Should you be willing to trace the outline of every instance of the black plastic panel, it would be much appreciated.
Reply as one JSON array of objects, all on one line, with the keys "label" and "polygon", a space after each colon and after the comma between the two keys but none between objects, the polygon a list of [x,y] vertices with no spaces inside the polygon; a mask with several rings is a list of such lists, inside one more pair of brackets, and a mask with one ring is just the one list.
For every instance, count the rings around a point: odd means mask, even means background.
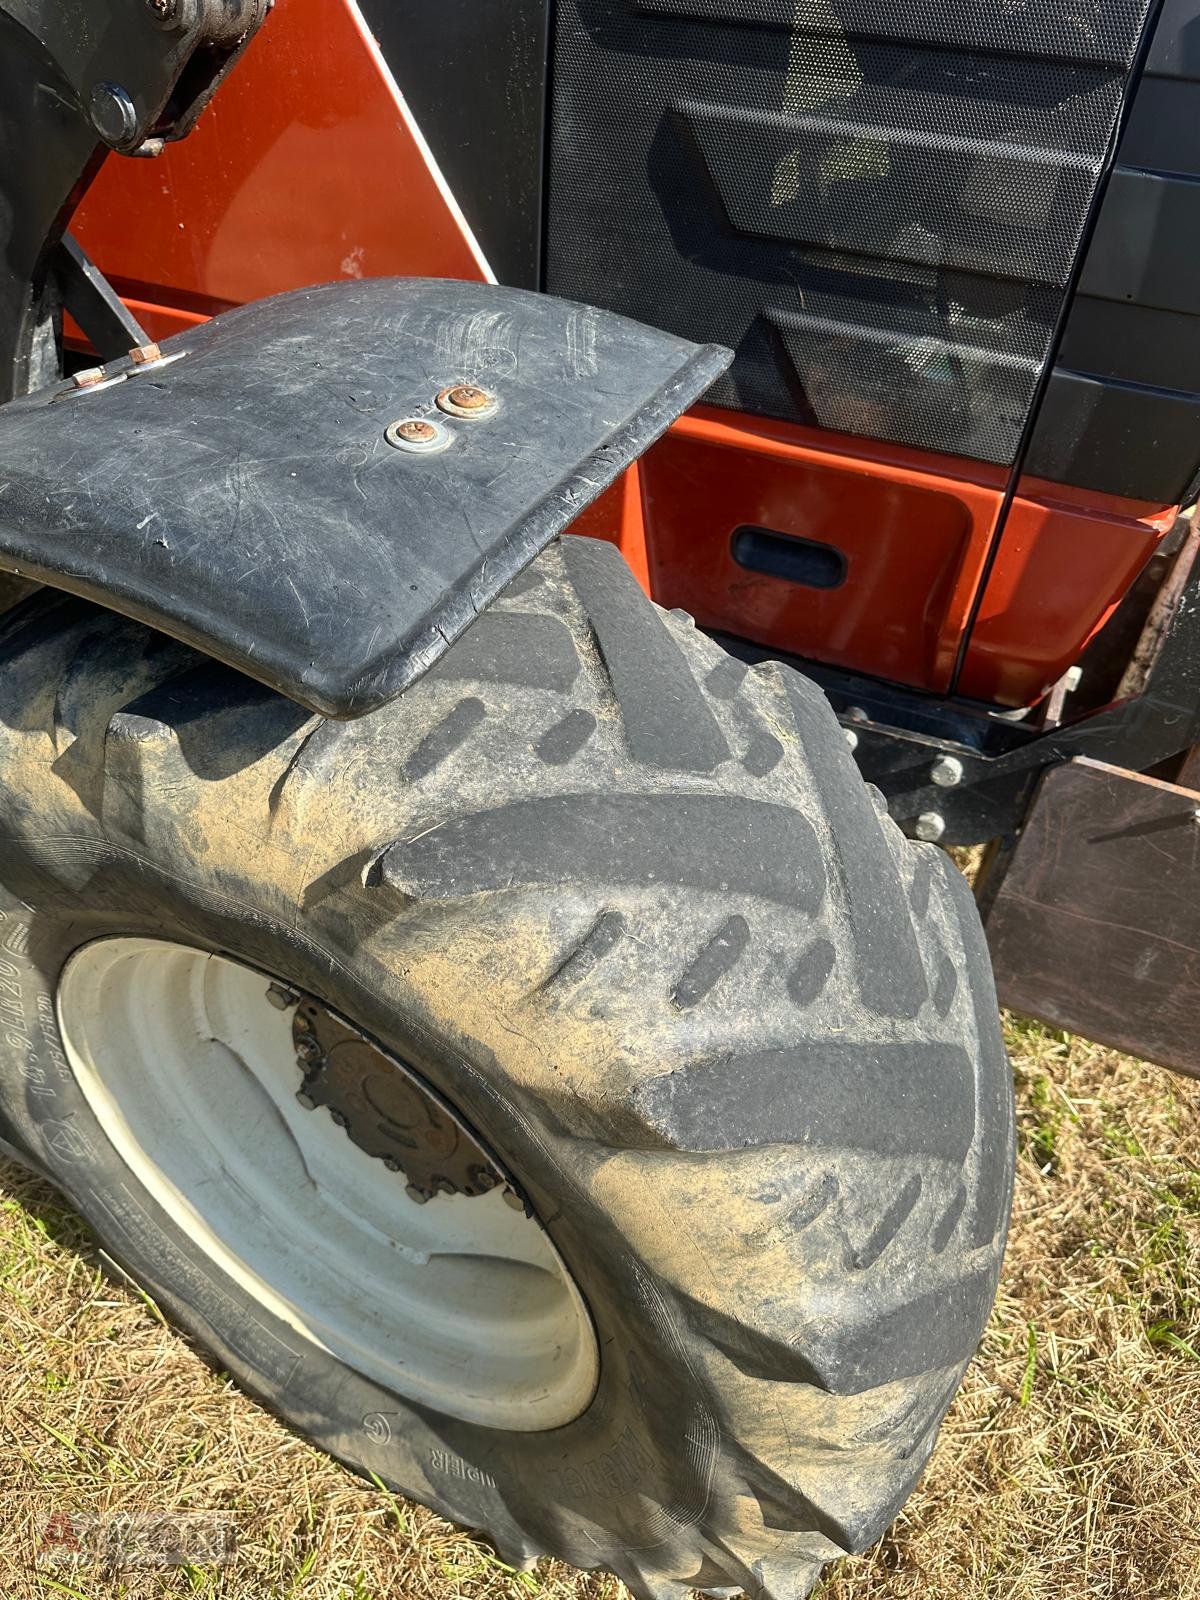
[{"label": "black plastic panel", "polygon": [[[165,362],[135,369],[127,358],[105,369],[113,382],[82,392],[65,385],[0,406],[4,492],[0,499],[0,569],[10,569],[120,610],[238,668],[319,712],[354,717],[385,702],[426,671],[521,569],[707,388],[729,357],[602,312],[523,291],[447,281],[368,280],[305,290],[241,307],[164,343]],[[443,388],[466,380],[489,388],[499,402],[494,414],[472,420],[441,415],[434,399]],[[432,421],[441,431],[441,453],[412,454],[388,443],[388,425],[406,418]]]},{"label": "black plastic panel", "polygon": [[544,144],[550,0],[436,0],[398,5],[395,0],[358,0],[416,120],[499,282],[534,289],[540,284]]},{"label": "black plastic panel", "polygon": [[1160,500],[1167,505],[1184,499],[1200,452],[1200,395],[1146,388],[1084,376],[1060,368],[1053,372],[1039,416],[1038,427],[1024,465],[1035,476],[1141,500]]},{"label": "black plastic panel", "polygon": [[558,0],[547,263],[549,288],[735,347],[735,364],[712,398],[742,409],[1007,464],[1014,462],[1059,320],[1099,181],[1104,174],[1148,2],[999,5],[981,0],[807,0]]},{"label": "black plastic panel", "polygon": [[1139,84],[1079,279],[1079,292],[1069,311],[1055,369],[1033,432],[1026,467],[1039,476],[1140,500],[1166,503],[1194,496],[1200,461],[1200,127],[1200,0],[1167,0],[1150,47],[1149,70]]}]

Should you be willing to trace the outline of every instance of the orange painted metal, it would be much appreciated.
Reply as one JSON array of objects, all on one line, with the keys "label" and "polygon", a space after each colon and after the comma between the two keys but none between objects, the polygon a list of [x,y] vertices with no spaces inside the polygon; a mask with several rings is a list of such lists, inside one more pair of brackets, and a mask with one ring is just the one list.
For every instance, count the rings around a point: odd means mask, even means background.
[{"label": "orange painted metal", "polygon": [[[180,303],[197,313],[336,278],[397,275],[485,278],[483,261],[435,173],[352,0],[281,0],[191,135],[153,160],[107,159],[75,218],[74,230],[103,271],[136,299],[160,306]],[[163,320],[151,315],[151,332],[168,332]]]},{"label": "orange painted metal", "polygon": [[968,647],[958,688],[965,695],[1014,707],[1035,703],[1078,659],[1088,641],[1102,627],[1176,518],[1177,508],[1144,504],[1027,477],[1021,480],[1005,523],[997,554]]},{"label": "orange painted metal", "polygon": [[567,531],[573,534],[603,539],[616,545],[647,594],[652,593],[640,467],[636,462],[607,490],[581,514]]},{"label": "orange painted metal", "polygon": [[[680,422],[642,461],[651,589],[658,602],[690,611],[702,626],[718,628],[778,649],[931,690],[946,690],[1000,508],[1004,486],[1002,469],[701,407]],[[846,581],[836,589],[819,590],[743,568],[732,557],[731,536],[746,524],[833,545],[847,557]]]}]

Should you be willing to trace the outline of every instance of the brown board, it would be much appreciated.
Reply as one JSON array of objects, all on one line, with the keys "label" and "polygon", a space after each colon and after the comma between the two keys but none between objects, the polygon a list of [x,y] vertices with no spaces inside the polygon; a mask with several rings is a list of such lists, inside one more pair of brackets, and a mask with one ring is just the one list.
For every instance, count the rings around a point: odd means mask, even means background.
[{"label": "brown board", "polygon": [[987,913],[987,928],[1002,1005],[1177,1070],[1200,1076],[1200,793],[1082,758],[1051,769],[1042,781],[1022,834]]}]

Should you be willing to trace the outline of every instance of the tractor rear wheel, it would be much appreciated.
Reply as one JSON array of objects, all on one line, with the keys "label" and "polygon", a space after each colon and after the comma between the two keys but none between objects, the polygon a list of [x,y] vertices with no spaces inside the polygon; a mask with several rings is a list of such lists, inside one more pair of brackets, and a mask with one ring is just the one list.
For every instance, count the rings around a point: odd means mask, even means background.
[{"label": "tractor rear wheel", "polygon": [[821,692],[778,664],[747,670],[678,616],[654,608],[610,546],[573,538],[550,548],[401,700],[356,724],[332,724],[130,622],[44,590],[0,616],[0,1133],[64,1189],[116,1258],[256,1396],[337,1457],[488,1536],[514,1564],[545,1553],[618,1573],[640,1597],[734,1588],[780,1600],[806,1593],[825,1561],[874,1541],[913,1487],[987,1318],[1002,1255],[1012,1164],[1012,1098],[984,945],[969,890],[940,852],[905,840],[871,800]]}]

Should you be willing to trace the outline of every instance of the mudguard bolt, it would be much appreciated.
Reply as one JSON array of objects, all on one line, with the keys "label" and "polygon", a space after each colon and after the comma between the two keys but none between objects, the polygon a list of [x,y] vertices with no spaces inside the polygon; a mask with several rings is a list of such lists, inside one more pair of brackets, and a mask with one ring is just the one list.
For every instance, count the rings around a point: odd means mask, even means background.
[{"label": "mudguard bolt", "polygon": [[955,787],[962,781],[964,770],[961,760],[953,756],[941,756],[934,761],[931,768],[931,776],[933,783],[941,787]]},{"label": "mudguard bolt", "polygon": [[437,423],[419,417],[411,417],[394,422],[386,429],[385,438],[396,449],[412,453],[433,453],[446,447],[450,442],[451,435]]},{"label": "mudguard bolt", "polygon": [[411,443],[431,442],[436,437],[437,431],[433,424],[417,419],[400,422],[395,429],[398,436]]},{"label": "mudguard bolt", "polygon": [[436,403],[439,409],[451,415],[472,419],[480,419],[493,413],[497,406],[496,396],[473,384],[459,384],[450,386],[440,391],[436,397]]},{"label": "mudguard bolt", "polygon": [[928,811],[920,814],[916,819],[914,827],[914,835],[918,840],[934,843],[941,839],[945,831],[946,825],[945,819],[937,812]]}]

